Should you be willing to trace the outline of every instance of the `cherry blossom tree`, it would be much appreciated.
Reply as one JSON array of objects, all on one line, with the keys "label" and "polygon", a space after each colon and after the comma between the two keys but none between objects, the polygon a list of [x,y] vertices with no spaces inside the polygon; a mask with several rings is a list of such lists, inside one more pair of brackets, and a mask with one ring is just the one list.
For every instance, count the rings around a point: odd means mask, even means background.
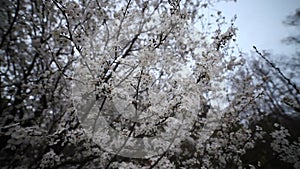
[{"label": "cherry blossom tree", "polygon": [[255,163],[254,167],[269,168],[297,168],[298,163],[297,159],[298,157],[297,153],[299,150],[299,131],[297,130],[299,127],[299,113],[297,107],[299,99],[299,95],[297,92],[298,87],[296,85],[291,79],[285,76],[286,69],[284,70],[278,68],[276,64],[270,61],[272,54],[254,49],[258,53],[253,53],[250,63],[252,68],[252,76],[255,83],[260,84],[260,87],[263,92],[262,97],[255,99],[254,102],[244,115],[245,116],[250,116],[248,123],[252,131],[261,131],[255,143],[255,147],[247,152],[243,157],[244,161]]},{"label": "cherry blossom tree", "polygon": [[[299,113],[299,83],[298,68],[299,55],[297,48],[295,54],[291,54],[291,56],[285,54],[281,57],[266,51],[257,49],[255,46],[248,63],[251,65],[252,75],[256,83],[260,84],[264,92],[262,97],[255,100],[255,104],[252,105],[247,115],[251,115],[253,117],[249,122],[252,130],[261,130],[262,132],[261,138],[256,141],[255,147],[244,155],[243,160],[246,161],[255,161],[259,162],[254,167],[269,168],[299,168],[299,153],[300,149],[299,144]],[[299,19],[298,10],[291,15],[283,22],[289,26],[299,26],[298,21]],[[284,42],[288,42],[297,45],[297,35],[295,35],[284,39]]]},{"label": "cherry blossom tree", "polygon": [[[234,25],[234,18],[230,21],[222,16],[222,12],[213,10],[214,0],[196,1],[184,0],[157,0],[153,1],[133,0],[92,1],[88,0],[77,1],[65,0],[38,1],[16,0],[14,1],[1,1],[1,18],[3,22],[0,26],[1,78],[0,129],[0,161],[2,168],[243,168],[257,165],[241,158],[252,148],[263,133],[259,128],[252,130],[246,122],[253,118],[248,115],[250,108],[263,93],[260,89],[262,84],[255,81],[242,53],[235,50],[235,34],[237,29]],[[271,135],[275,140],[284,139],[276,130]],[[273,142],[274,151],[279,152],[283,151]],[[284,128],[279,130],[286,133]]]}]

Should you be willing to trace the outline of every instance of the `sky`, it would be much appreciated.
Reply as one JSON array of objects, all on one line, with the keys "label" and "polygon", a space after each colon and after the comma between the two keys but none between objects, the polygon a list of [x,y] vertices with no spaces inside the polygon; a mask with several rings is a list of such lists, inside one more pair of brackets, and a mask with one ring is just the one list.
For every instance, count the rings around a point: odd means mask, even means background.
[{"label": "sky", "polygon": [[221,10],[223,14],[227,18],[228,22],[236,13],[237,19],[235,23],[239,30],[237,34],[237,41],[239,45],[243,52],[249,53],[250,49],[251,51],[254,44],[258,49],[262,49],[267,50],[275,54],[291,54],[295,52],[296,47],[283,44],[281,41],[283,38],[294,34],[300,31],[294,28],[290,27],[283,24],[283,22],[288,15],[293,14],[294,10],[300,7],[300,0],[237,0],[237,3],[231,2],[220,2],[215,5],[215,8]]}]

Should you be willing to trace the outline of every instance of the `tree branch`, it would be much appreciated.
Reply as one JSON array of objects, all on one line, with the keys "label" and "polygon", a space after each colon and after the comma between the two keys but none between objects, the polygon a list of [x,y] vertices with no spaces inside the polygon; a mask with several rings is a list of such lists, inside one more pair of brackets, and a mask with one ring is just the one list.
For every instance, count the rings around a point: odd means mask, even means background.
[{"label": "tree branch", "polygon": [[276,65],[269,60],[260,52],[258,50],[254,45],[253,47],[256,53],[260,56],[273,68],[278,72],[280,76],[281,76],[286,80],[288,84],[294,88],[296,90],[297,94],[300,94],[300,92],[298,88],[290,79],[286,77],[278,67],[276,67]]}]

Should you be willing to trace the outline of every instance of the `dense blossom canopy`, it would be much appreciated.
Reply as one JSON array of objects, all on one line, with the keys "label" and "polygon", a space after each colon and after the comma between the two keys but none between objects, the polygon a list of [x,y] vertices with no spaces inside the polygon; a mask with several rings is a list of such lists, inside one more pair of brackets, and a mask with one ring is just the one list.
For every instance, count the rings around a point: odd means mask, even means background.
[{"label": "dense blossom canopy", "polygon": [[[1,90],[0,115],[0,161],[2,168],[240,168],[268,166],[264,155],[254,160],[247,154],[267,138],[272,140],[269,144],[273,152],[288,166],[299,168],[299,138],[297,134],[290,141],[291,133],[281,124],[271,122],[271,130],[259,123],[273,112],[257,113],[263,110],[266,99],[263,99],[266,82],[258,78],[259,73],[251,70],[254,66],[259,67],[259,63],[253,62],[246,64],[246,57],[236,48],[235,37],[237,29],[234,25],[235,17],[229,23],[220,10],[212,11],[214,0],[155,0],[151,1],[137,0],[83,0],[79,1],[65,0],[21,0],[7,1],[1,0],[0,51]],[[296,106],[284,109],[296,111],[299,94],[297,86],[284,76],[280,76],[285,78],[282,82],[291,93],[282,100]],[[264,55],[255,48],[258,54],[268,61]],[[270,61],[271,66],[269,70],[275,67]]]}]

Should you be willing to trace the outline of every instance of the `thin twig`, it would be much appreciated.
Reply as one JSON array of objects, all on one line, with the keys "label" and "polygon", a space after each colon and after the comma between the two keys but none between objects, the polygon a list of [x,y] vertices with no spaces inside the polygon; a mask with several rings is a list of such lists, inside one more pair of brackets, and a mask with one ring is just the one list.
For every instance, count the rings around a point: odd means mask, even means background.
[{"label": "thin twig", "polygon": [[13,27],[17,20],[18,14],[19,16],[20,4],[20,0],[18,0],[17,3],[17,4],[14,16],[12,21],[8,29],[4,35],[3,34],[2,39],[0,45],[0,47],[1,49],[5,41],[7,36],[11,33]]},{"label": "thin twig", "polygon": [[300,94],[300,92],[297,86],[288,78],[284,75],[278,67],[276,67],[276,65],[269,60],[260,52],[258,50],[254,45],[253,47],[256,53],[262,57],[269,65],[277,71],[280,75],[281,76],[286,80],[288,84],[294,88],[296,90],[297,94]]}]

